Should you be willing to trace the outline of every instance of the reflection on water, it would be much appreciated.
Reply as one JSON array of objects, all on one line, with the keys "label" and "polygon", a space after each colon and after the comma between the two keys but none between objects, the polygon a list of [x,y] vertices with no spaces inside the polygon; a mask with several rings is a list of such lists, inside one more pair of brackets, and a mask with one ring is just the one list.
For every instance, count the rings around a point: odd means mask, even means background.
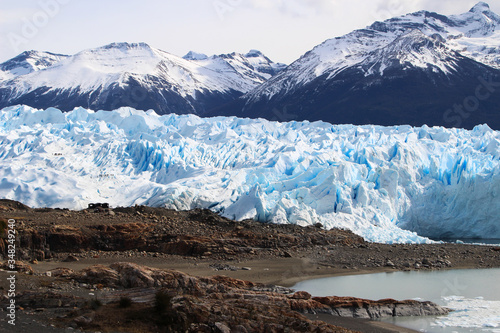
[{"label": "reflection on water", "polygon": [[424,332],[500,332],[500,288],[498,282],[500,278],[500,269],[481,270],[460,270],[419,272],[421,271],[385,273],[337,277],[304,281],[292,287],[297,290],[305,290],[315,296],[351,296],[376,300],[384,298],[429,300],[441,305],[448,306],[458,310],[445,318],[430,317],[426,318],[401,318],[386,320],[399,325],[415,329]]}]

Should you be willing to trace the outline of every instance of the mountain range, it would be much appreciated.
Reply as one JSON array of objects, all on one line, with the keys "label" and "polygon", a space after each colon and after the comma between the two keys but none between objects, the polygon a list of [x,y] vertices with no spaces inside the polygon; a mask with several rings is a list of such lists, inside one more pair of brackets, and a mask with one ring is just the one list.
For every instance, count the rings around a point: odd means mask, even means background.
[{"label": "mountain range", "polygon": [[421,11],[375,23],[364,29],[354,31],[346,35],[325,41],[288,66],[273,62],[259,51],[253,50],[246,54],[236,53],[212,56],[191,52],[182,58],[151,47],[146,44],[117,43],[81,52],[71,56],[32,51],[24,53],[0,65],[0,107],[23,104],[39,108],[56,107],[68,112],[79,105],[86,108],[112,110],[122,106],[129,106],[140,109],[153,109],[160,114],[172,113],[205,116],[223,115],[255,118],[260,117],[278,121],[301,120],[322,120],[336,124],[421,125],[470,128],[486,122],[491,128],[500,130],[500,16],[494,13],[486,3],[480,2],[467,13],[448,16],[426,11]]},{"label": "mountain range", "polygon": [[40,108],[55,107],[68,111],[81,106],[89,108],[111,110],[124,106],[155,110],[161,114],[175,113],[184,114],[205,114],[208,110],[233,100],[261,84],[287,65],[274,63],[258,51],[253,50],[246,54],[235,53],[210,57],[192,52],[182,58],[151,47],[144,43],[114,43],[99,48],[86,50],[72,56],[54,54],[46,52],[28,51],[0,65],[0,105],[24,104]]}]

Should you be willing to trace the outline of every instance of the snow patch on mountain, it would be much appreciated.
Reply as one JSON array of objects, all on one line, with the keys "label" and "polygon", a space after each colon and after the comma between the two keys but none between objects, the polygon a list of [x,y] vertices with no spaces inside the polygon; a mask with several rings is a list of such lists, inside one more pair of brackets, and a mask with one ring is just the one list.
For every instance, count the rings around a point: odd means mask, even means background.
[{"label": "snow patch on mountain", "polygon": [[369,240],[377,242],[429,242],[424,236],[500,238],[498,199],[500,184],[500,133],[480,125],[472,131],[458,129],[366,126],[336,126],[321,122],[299,122],[281,123],[232,117],[202,118],[192,115],[158,115],[153,111],[143,112],[126,107],[111,112],[78,108],[65,114],[56,109],[39,110],[24,106],[3,108],[0,113],[0,196],[21,201],[32,206],[83,208],[90,202],[109,202],[112,206],[142,204],[180,209],[209,208],[227,217],[239,220],[249,218],[267,222],[309,225],[320,222],[327,228],[335,227],[348,228]]},{"label": "snow patch on mountain", "polygon": [[452,51],[447,48],[438,40],[427,36],[418,30],[413,30],[399,37],[393,42],[386,47],[377,50],[371,53],[364,61],[360,63],[360,67],[364,69],[365,75],[372,75],[376,73],[381,76],[384,75],[384,70],[394,66],[394,63],[404,66],[403,69],[413,68],[417,67],[423,69],[427,69],[431,68],[435,72],[439,72],[447,74],[451,72],[456,72],[459,70],[458,66],[454,61],[457,55]]}]

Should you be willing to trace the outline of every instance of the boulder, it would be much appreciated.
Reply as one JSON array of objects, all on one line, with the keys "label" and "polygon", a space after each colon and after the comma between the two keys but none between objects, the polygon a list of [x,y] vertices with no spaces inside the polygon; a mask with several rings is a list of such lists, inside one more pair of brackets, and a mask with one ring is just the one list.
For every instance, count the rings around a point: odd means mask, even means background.
[{"label": "boulder", "polygon": [[54,277],[72,277],[75,273],[72,269],[61,267],[47,271],[47,275]]},{"label": "boulder", "polygon": [[115,263],[109,267],[113,269],[119,274],[120,285],[127,288],[146,287],[156,287],[160,286],[157,279],[153,278],[153,274],[161,272],[161,271],[143,266],[131,263]]},{"label": "boulder", "polygon": [[22,261],[16,261],[15,268],[16,269],[11,269],[13,268],[8,265],[8,261],[5,261],[0,267],[1,268],[7,271],[15,271],[21,273],[29,274],[30,275],[34,274],[34,271],[32,267],[28,264]]},{"label": "boulder", "polygon": [[76,257],[72,255],[68,255],[63,261],[64,262],[75,262],[80,260]]},{"label": "boulder", "polygon": [[295,292],[291,297],[294,299],[308,300],[311,299],[311,294],[307,293],[309,292],[301,291],[297,291],[299,292]]},{"label": "boulder", "polygon": [[120,286],[120,277],[117,271],[109,267],[102,265],[95,265],[86,268],[79,272],[73,274],[72,278],[79,282],[87,283],[92,284],[102,284],[106,286],[113,287]]}]

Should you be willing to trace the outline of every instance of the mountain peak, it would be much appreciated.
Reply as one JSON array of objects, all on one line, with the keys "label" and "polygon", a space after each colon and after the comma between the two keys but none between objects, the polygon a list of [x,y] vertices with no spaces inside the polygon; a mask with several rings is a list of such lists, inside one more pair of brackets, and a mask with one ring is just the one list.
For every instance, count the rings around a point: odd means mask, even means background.
[{"label": "mountain peak", "polygon": [[23,52],[15,57],[7,61],[7,62],[12,61],[17,61],[31,59],[37,58],[56,57],[68,57],[65,55],[52,53],[50,52],[46,52],[34,50],[29,50]]},{"label": "mountain peak", "polygon": [[118,42],[119,43],[114,42],[109,44],[102,47],[104,49],[151,49],[151,47],[146,43],[142,42],[138,43]]},{"label": "mountain peak", "polygon": [[32,50],[28,51],[25,51],[13,58],[1,64],[0,65],[0,71],[3,71],[5,73],[10,73],[6,76],[10,77],[11,75],[16,76],[28,74],[37,71],[42,70],[51,66],[69,56],[47,52],[43,52]]},{"label": "mountain peak", "polygon": [[26,58],[36,56],[37,56],[42,53],[41,52],[34,50],[28,50],[23,52],[15,58]]},{"label": "mountain peak", "polygon": [[206,54],[194,52],[195,51],[189,51],[183,58],[186,60],[204,60],[208,59],[208,56]]},{"label": "mountain peak", "polygon": [[249,58],[263,56],[263,53],[261,51],[253,49],[252,49],[244,56]]},{"label": "mountain peak", "polygon": [[137,62],[128,60],[132,55],[143,58],[144,61],[148,62],[153,66],[153,62],[158,61],[157,50],[146,43],[113,42],[109,44],[90,49],[86,49],[72,56],[73,60],[94,62],[105,64],[106,70],[113,68],[118,71],[118,67],[123,66],[127,67],[127,64],[137,64]]},{"label": "mountain peak", "polygon": [[477,13],[483,13],[489,11],[490,11],[490,5],[485,2],[478,2],[470,11],[470,12]]}]

